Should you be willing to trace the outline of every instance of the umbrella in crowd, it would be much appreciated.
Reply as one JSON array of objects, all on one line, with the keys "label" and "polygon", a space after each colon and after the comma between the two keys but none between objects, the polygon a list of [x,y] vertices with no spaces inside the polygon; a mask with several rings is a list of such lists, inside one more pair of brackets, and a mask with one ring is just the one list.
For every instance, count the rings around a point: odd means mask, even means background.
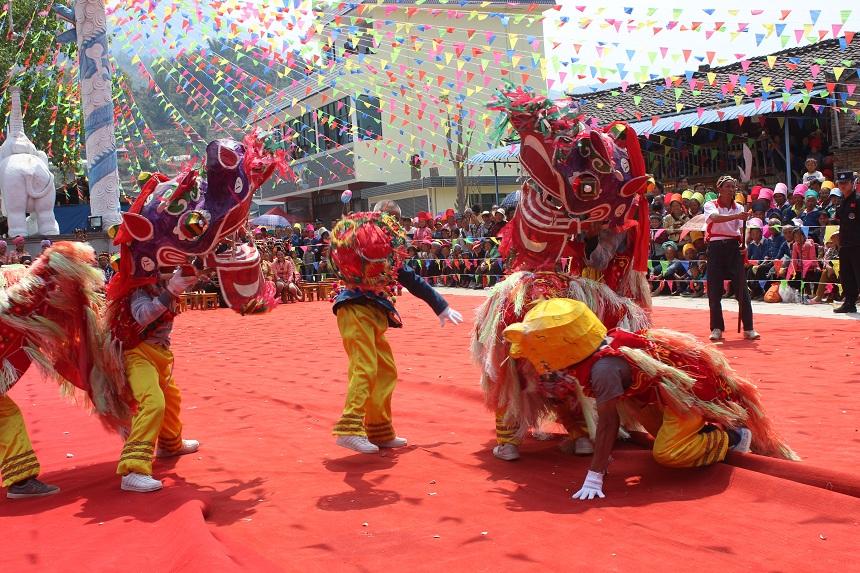
[{"label": "umbrella in crowd", "polygon": [[682,226],[681,229],[683,231],[698,231],[703,232],[706,230],[707,220],[707,215],[703,214],[698,214],[693,217]]},{"label": "umbrella in crowd", "polygon": [[271,214],[265,214],[252,219],[251,223],[258,226],[275,227],[286,227],[290,225],[290,223],[285,217]]},{"label": "umbrella in crowd", "polygon": [[518,190],[508,194],[499,206],[506,209],[510,207],[517,207],[520,200],[520,191]]},{"label": "umbrella in crowd", "polygon": [[703,214],[698,214],[693,217],[681,227],[681,238],[684,238],[689,232],[694,231],[704,232],[706,230],[707,222],[707,215]]}]

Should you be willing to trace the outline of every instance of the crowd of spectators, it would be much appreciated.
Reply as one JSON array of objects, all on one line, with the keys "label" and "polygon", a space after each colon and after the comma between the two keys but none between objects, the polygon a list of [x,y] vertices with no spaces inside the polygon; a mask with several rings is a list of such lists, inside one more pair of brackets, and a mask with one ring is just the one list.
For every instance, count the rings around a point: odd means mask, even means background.
[{"label": "crowd of spectators", "polygon": [[[754,300],[780,301],[801,300],[812,304],[840,299],[838,280],[839,221],[836,217],[837,208],[853,183],[853,178],[847,176],[835,182],[826,179],[820,171],[815,158],[808,158],[802,181],[792,189],[782,182],[771,184],[764,180],[741,185],[735,200],[751,213],[746,225],[745,241],[747,252],[746,272],[747,282]],[[707,267],[707,253],[704,239],[705,223],[702,209],[705,202],[716,199],[716,194],[712,188],[700,183],[690,185],[685,177],[676,182],[673,193],[663,193],[664,186],[658,183],[654,194],[650,195],[652,240],[649,269],[653,295],[703,296]]]}]

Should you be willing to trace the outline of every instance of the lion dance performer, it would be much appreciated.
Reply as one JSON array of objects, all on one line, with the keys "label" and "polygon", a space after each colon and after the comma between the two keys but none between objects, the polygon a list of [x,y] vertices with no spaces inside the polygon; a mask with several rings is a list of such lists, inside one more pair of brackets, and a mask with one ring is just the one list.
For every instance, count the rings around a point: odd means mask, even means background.
[{"label": "lion dance performer", "polygon": [[385,201],[375,206],[375,212],[356,213],[343,218],[332,231],[332,261],[345,287],[335,295],[333,309],[348,358],[348,386],[345,407],[333,430],[337,445],[363,453],[377,453],[380,448],[394,448],[407,446],[407,439],[397,436],[392,422],[391,401],[397,378],[397,370],[390,346],[385,336],[388,327],[402,327],[402,321],[394,305],[394,289],[398,283],[430,306],[437,315],[443,327],[447,321],[458,325],[463,319],[438,293],[409,267],[402,264],[406,256],[406,236],[399,223],[401,211],[395,202]]},{"label": "lion dance performer", "polygon": [[77,242],[59,242],[51,246],[29,267],[6,266],[3,270],[4,288],[0,288],[0,474],[9,499],[19,499],[56,494],[60,488],[39,481],[40,465],[29,439],[21,412],[8,394],[33,361],[49,376],[59,383],[64,394],[78,396],[77,388],[87,395],[77,400],[114,419],[128,415],[128,409],[121,396],[123,383],[121,363],[100,350],[109,344],[109,339],[101,328],[100,321],[104,303],[101,293],[104,287],[103,274],[95,265],[95,255],[91,247]]},{"label": "lion dance performer", "polygon": [[[120,344],[134,416],[124,431],[126,438],[117,471],[122,476],[121,487],[125,491],[148,492],[160,489],[163,483],[152,477],[152,456],[163,457],[183,455],[197,451],[199,442],[183,438],[180,416],[180,392],[173,378],[173,356],[170,339],[178,298],[197,279],[192,257],[217,270],[223,297],[230,307],[243,313],[267,311],[275,305],[273,285],[262,279],[259,254],[252,244],[243,244],[237,238],[246,221],[254,191],[270,176],[276,167],[286,168],[284,156],[267,153],[257,135],[249,135],[242,144],[231,140],[218,140],[207,145],[206,181],[198,180],[197,172],[189,168],[173,179],[155,173],[147,180],[133,206],[125,213],[114,243],[120,246],[119,270],[107,287],[108,319],[113,338]],[[230,248],[218,248],[224,241]]]},{"label": "lion dance performer", "polygon": [[686,334],[664,329],[647,329],[635,332],[617,328],[609,330],[583,302],[565,298],[557,298],[539,302],[525,316],[523,321],[509,325],[503,334],[510,343],[510,357],[526,359],[540,373],[538,384],[544,394],[562,399],[580,390],[597,401],[598,421],[593,459],[582,488],[573,495],[574,499],[604,498],[603,479],[620,426],[621,414],[631,421],[640,424],[654,437],[653,458],[662,465],[675,468],[688,468],[710,465],[725,459],[728,451],[747,452],[794,460],[800,459],[778,436],[764,410],[756,387],[733,370],[722,353]]},{"label": "lion dance performer", "polygon": [[[522,88],[501,93],[488,107],[506,112],[500,130],[506,129],[508,121],[520,136],[520,163],[530,178],[523,184],[516,214],[505,228],[500,251],[508,258],[511,272],[478,310],[472,342],[472,356],[482,369],[482,383],[487,407],[496,412],[496,457],[510,461],[519,458],[518,446],[530,426],[536,426],[545,415],[555,415],[566,427],[578,453],[592,453],[585,430],[594,431],[592,402],[574,394],[563,402],[545,397],[537,389],[537,373],[524,361],[510,361],[502,332],[507,325],[521,320],[531,305],[539,300],[556,297],[580,299],[608,325],[637,330],[649,326],[650,295],[645,275],[649,236],[647,203],[643,197],[649,182],[636,133],[624,123],[616,122],[602,129],[586,125],[570,102],[554,102]],[[563,260],[569,268],[559,269]]]}]

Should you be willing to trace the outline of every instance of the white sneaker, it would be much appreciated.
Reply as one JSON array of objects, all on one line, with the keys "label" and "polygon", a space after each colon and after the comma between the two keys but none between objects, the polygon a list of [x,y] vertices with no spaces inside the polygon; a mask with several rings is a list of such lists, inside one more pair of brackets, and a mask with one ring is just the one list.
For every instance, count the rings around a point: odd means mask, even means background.
[{"label": "white sneaker", "polygon": [[338,436],[335,443],[339,446],[359,452],[370,454],[379,452],[379,447],[373,444],[364,436],[348,435],[350,436]]},{"label": "white sneaker", "polygon": [[744,338],[748,340],[757,340],[761,338],[760,334],[755,330],[753,328],[752,330],[748,330],[744,331]]},{"label": "white sneaker", "polygon": [[520,458],[518,448],[515,444],[509,443],[501,444],[494,447],[493,451],[493,455],[498,458],[507,461],[512,461]]},{"label": "white sneaker", "polygon": [[407,439],[402,437],[396,437],[390,440],[382,442],[373,442],[373,444],[380,448],[396,448],[403,447],[408,445]]},{"label": "white sneaker", "polygon": [[582,436],[575,440],[574,445],[574,451],[575,455],[588,455],[593,454],[594,450],[593,445],[590,439],[586,437]]},{"label": "white sneaker", "polygon": [[722,339],[722,330],[720,329],[713,329],[710,335],[709,339],[712,341],[718,341]]},{"label": "white sneaker", "polygon": [[159,447],[156,452],[156,457],[161,458],[166,458],[190,454],[198,451],[200,445],[198,440],[183,439],[182,441],[182,445],[179,450],[172,451]]},{"label": "white sneaker", "polygon": [[122,477],[121,484],[121,489],[125,491],[139,492],[143,493],[156,491],[162,489],[162,482],[155,479],[151,476],[132,472]]},{"label": "white sneaker", "polygon": [[730,448],[732,452],[745,453],[749,453],[751,450],[751,446],[752,432],[748,428],[741,427],[733,429],[740,434],[740,440],[734,447]]}]

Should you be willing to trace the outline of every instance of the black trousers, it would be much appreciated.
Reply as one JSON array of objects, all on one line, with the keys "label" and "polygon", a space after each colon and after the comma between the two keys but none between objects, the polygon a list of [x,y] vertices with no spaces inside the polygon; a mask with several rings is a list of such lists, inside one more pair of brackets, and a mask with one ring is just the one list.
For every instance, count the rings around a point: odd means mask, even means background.
[{"label": "black trousers", "polygon": [[710,330],[716,329],[725,330],[725,326],[722,313],[721,299],[724,293],[724,281],[731,280],[732,293],[739,294],[738,302],[744,330],[753,330],[753,317],[749,291],[746,282],[746,273],[742,263],[742,256],[738,242],[731,240],[721,240],[708,242],[707,288],[710,312]]},{"label": "black trousers", "polygon": [[839,255],[839,277],[844,296],[844,305],[847,307],[856,307],[856,303],[858,298],[858,285],[860,285],[860,246],[845,246],[840,248]]}]

